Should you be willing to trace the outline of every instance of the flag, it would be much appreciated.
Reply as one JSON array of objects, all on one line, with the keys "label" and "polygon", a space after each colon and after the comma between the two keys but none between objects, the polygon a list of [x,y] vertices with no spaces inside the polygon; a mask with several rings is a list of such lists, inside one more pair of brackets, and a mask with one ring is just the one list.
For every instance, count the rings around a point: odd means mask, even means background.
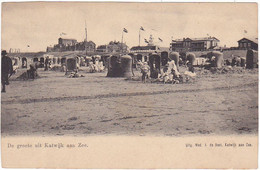
[{"label": "flag", "polygon": [[164,41],[162,39],[158,37],[158,39],[162,42]]},{"label": "flag", "polygon": [[126,33],[128,33],[128,30],[125,28],[122,30]]},{"label": "flag", "polygon": [[27,45],[27,47],[30,47],[30,45]]},{"label": "flag", "polygon": [[149,43],[147,39],[144,39],[145,43]]},{"label": "flag", "polygon": [[143,27],[141,25],[140,30],[145,31]]},{"label": "flag", "polygon": [[247,30],[244,30],[244,33],[247,33]]}]

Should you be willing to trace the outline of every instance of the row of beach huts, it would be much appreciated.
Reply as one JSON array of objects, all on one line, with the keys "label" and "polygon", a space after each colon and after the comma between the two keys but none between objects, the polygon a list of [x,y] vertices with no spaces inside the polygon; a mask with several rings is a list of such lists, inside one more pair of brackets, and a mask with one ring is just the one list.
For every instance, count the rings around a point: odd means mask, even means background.
[{"label": "row of beach huts", "polygon": [[[67,70],[72,70],[76,68],[89,66],[90,63],[95,63],[96,60],[102,62],[105,67],[108,68],[109,64],[108,58],[113,56],[119,59],[121,55],[122,56],[127,54],[113,53],[98,53],[86,54],[81,51],[75,51],[71,52],[52,52],[46,53],[48,52],[28,53],[9,53],[8,56],[12,58],[13,64],[14,69],[28,69],[31,64],[38,63],[38,68],[44,68],[46,64],[46,60],[48,60],[48,63],[51,68],[57,66],[65,66]],[[138,61],[145,62],[149,62],[149,58],[152,53],[155,59],[156,65],[162,65],[162,66],[166,64],[168,60],[170,55],[177,52],[162,51],[154,52],[147,51],[142,53],[128,53],[127,55],[132,56],[132,67],[135,67],[135,65]],[[223,60],[230,60],[235,57],[246,60],[245,63],[252,65],[252,67],[256,67],[258,64],[258,52],[253,50],[245,50],[243,51],[235,52],[229,51],[225,53],[217,52]],[[188,52],[194,54],[195,58],[192,62],[193,66],[198,66],[205,65],[207,60],[211,57],[214,57],[214,53],[207,51],[203,52]],[[178,54],[181,59],[183,56],[183,54],[178,53]],[[208,55],[211,53],[213,55]]]}]

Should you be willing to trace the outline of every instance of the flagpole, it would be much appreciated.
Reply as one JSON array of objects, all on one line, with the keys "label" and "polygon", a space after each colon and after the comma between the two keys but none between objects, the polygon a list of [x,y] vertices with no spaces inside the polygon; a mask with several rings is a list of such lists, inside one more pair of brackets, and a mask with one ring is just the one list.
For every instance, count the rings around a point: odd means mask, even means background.
[{"label": "flagpole", "polygon": [[123,32],[125,31],[122,31],[122,34],[121,43],[123,43]]},{"label": "flagpole", "polygon": [[140,45],[140,28],[139,30],[139,47]]},{"label": "flagpole", "polygon": [[87,56],[87,32],[86,19],[85,22],[85,39],[84,43],[85,47],[85,52]]},{"label": "flagpole", "polygon": [[122,35],[121,44],[121,50],[123,53],[123,35],[124,31],[122,31]]}]

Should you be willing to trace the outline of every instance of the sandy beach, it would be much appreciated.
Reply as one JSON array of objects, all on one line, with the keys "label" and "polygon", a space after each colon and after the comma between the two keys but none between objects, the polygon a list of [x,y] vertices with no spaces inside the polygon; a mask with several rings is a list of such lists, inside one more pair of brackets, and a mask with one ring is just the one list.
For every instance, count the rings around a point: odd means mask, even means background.
[{"label": "sandy beach", "polygon": [[[198,74],[194,83],[182,84],[170,84],[148,83],[144,84],[140,81],[125,80],[125,78],[110,78],[106,77],[106,72],[100,73],[93,73],[79,72],[86,77],[76,78],[67,78],[63,72],[58,72],[50,71],[46,72],[41,69],[38,71],[40,78],[34,80],[24,81],[10,81],[10,85],[7,88],[7,93],[2,93],[2,136],[78,136],[101,135],[130,135],[147,136],[149,135],[158,136],[225,135],[257,134],[258,128],[258,70],[244,70],[240,72],[221,74]],[[135,75],[140,75],[139,71],[135,71]]]}]

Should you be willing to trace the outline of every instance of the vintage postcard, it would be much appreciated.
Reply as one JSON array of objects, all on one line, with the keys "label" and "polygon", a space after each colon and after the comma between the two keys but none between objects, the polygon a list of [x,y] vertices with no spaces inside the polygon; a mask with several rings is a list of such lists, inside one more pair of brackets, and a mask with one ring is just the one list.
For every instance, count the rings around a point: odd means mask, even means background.
[{"label": "vintage postcard", "polygon": [[2,167],[7,168],[152,168],[257,168],[258,150],[258,3],[153,3],[107,2],[4,2],[2,6],[1,37],[1,80],[2,84],[1,95],[1,145]]}]

